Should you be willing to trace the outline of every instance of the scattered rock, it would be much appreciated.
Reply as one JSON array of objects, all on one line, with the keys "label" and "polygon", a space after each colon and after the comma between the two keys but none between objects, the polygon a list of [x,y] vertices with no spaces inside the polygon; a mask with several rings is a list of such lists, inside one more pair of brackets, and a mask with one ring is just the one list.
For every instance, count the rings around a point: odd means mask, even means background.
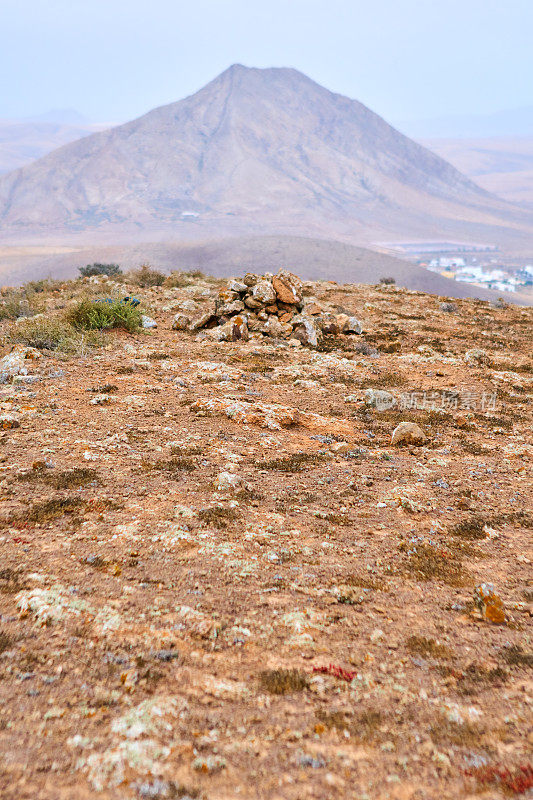
[{"label": "scattered rock", "polygon": [[220,771],[226,767],[226,760],[220,756],[205,756],[201,757],[198,757],[191,763],[194,770],[208,774],[212,774]]},{"label": "scattered rock", "polygon": [[467,351],[464,356],[464,359],[466,363],[473,366],[487,363],[489,360],[488,354],[482,349],[478,348],[474,348]]},{"label": "scattered rock", "polygon": [[13,429],[20,427],[20,419],[18,415],[13,413],[7,413],[5,414],[0,414],[0,430],[4,430]]},{"label": "scattered rock", "polygon": [[316,433],[322,433],[334,436],[340,436],[353,435],[353,428],[349,422],[306,412],[302,412],[295,408],[272,404],[256,403],[218,398],[200,398],[191,405],[191,409],[201,414],[221,414],[238,423],[248,425],[255,425],[273,430],[278,430],[295,426],[300,426]]},{"label": "scattered rock", "polygon": [[239,488],[243,483],[243,479],[237,475],[229,472],[221,472],[215,480],[215,488],[217,491],[228,492]]},{"label": "scattered rock", "polygon": [[191,317],[183,313],[179,312],[175,316],[172,323],[172,329],[180,331],[187,331],[191,324]]},{"label": "scattered rock", "polygon": [[157,322],[152,318],[148,316],[143,314],[141,317],[141,324],[142,328],[148,329],[152,329],[157,327]]},{"label": "scattered rock", "polygon": [[484,619],[494,624],[501,624],[505,623],[506,619],[504,604],[500,597],[496,593],[493,584],[482,583],[475,587],[474,594],[474,600],[480,611]]},{"label": "scattered rock", "polygon": [[375,408],[380,411],[392,408],[396,405],[396,401],[393,395],[385,390],[373,389],[367,389],[365,392],[365,404],[369,407]]},{"label": "scattered rock", "polygon": [[10,382],[15,376],[22,375],[27,375],[28,371],[27,361],[36,360],[41,358],[42,354],[35,348],[22,345],[16,345],[9,354],[0,359],[0,384]]},{"label": "scattered rock", "polygon": [[418,424],[410,422],[400,422],[393,432],[391,441],[391,445],[406,444],[420,445],[426,442],[427,438],[424,432]]}]

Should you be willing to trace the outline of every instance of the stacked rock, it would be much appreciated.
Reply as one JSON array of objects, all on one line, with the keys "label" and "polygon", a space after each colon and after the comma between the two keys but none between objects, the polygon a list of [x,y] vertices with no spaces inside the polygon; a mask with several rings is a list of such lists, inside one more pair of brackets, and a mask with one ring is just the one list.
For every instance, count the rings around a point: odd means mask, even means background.
[{"label": "stacked rock", "polygon": [[194,332],[206,328],[211,338],[220,341],[248,340],[253,334],[285,339],[293,338],[308,346],[316,346],[322,334],[360,334],[362,330],[361,324],[355,317],[329,310],[313,298],[303,298],[303,282],[295,275],[282,269],[275,275],[267,273],[263,276],[247,273],[241,281],[232,279],[219,292],[216,301],[198,317],[192,318],[179,312],[174,319],[173,329]]}]

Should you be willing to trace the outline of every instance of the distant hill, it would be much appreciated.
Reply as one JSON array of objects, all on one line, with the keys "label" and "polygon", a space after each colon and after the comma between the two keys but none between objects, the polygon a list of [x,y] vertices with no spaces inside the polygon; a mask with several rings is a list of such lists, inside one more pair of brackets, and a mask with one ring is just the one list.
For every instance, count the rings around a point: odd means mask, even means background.
[{"label": "distant hill", "polygon": [[102,129],[102,126],[83,122],[73,123],[66,123],[62,121],[51,121],[48,115],[43,115],[44,118],[25,120],[0,120],[0,173],[5,173],[13,171],[34,161],[64,145]]},{"label": "distant hill", "polygon": [[54,124],[61,124],[75,126],[90,126],[90,120],[74,109],[53,109],[44,113],[30,117],[29,120],[36,122],[42,122]]},{"label": "distant hill", "polygon": [[72,143],[11,174],[0,177],[0,223],[3,232],[13,232],[18,236],[36,232],[169,231],[169,238],[201,238],[216,235],[282,232],[325,236],[363,242],[410,236],[494,238],[495,231],[504,236],[526,236],[532,229],[533,219],[485,192],[441,158],[398,132],[361,103],[330,92],[293,69],[251,69],[236,64],[191,97],[154,110],[139,119]]},{"label": "distant hill", "polygon": [[533,135],[526,137],[511,137],[468,139],[430,139],[422,142],[426,147],[451,163],[474,180],[485,189],[512,203],[528,204],[533,207]]},{"label": "distant hill", "polygon": [[[0,284],[16,284],[44,277],[72,278],[78,274],[77,268],[93,262],[117,262],[125,269],[135,268],[146,261],[162,271],[199,269],[207,274],[223,277],[243,274],[247,271],[260,273],[277,271],[283,265],[308,280],[332,280],[342,283],[377,283],[381,277],[393,277],[399,286],[434,294],[460,298],[467,297],[495,300],[499,293],[449,279],[408,262],[382,253],[334,241],[290,236],[265,236],[230,238],[190,244],[167,242],[142,244],[126,247],[109,247],[78,249],[61,248],[54,254],[51,248],[38,248],[36,253],[30,248],[0,249]],[[530,305],[533,298],[509,295],[507,300]]]},{"label": "distant hill", "polygon": [[522,137],[533,136],[533,105],[521,108],[505,110],[488,114],[451,115],[442,117],[422,120],[400,121],[396,123],[399,129],[416,139],[437,138],[488,138],[509,136],[514,137]]}]

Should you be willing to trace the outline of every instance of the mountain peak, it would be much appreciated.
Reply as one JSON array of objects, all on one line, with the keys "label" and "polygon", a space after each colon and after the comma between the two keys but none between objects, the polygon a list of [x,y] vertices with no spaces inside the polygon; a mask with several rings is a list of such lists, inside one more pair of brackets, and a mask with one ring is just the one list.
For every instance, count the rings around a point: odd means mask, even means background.
[{"label": "mountain peak", "polygon": [[465,224],[475,225],[476,240],[480,237],[479,227],[514,213],[511,207],[485,193],[446,162],[398,132],[362,104],[326,89],[295,69],[286,67],[257,68],[235,63],[194,95],[154,110],[136,120],[67,145],[16,173],[0,177],[0,222],[6,229],[39,226],[82,229],[114,225],[160,230],[168,227],[173,232],[193,216],[208,234],[231,232],[297,232],[332,236],[342,231],[354,241],[368,241],[369,229],[374,240],[417,235],[452,235],[454,227],[463,239]]}]

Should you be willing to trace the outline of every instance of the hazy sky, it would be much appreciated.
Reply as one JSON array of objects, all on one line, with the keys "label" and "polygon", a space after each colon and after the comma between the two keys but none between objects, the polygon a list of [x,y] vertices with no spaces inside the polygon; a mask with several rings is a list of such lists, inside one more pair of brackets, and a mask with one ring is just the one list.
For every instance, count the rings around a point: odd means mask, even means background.
[{"label": "hazy sky", "polygon": [[192,93],[235,61],[251,66],[293,66],[329,88],[362,101],[389,120],[415,119],[460,113],[480,113],[533,105],[533,0],[188,0],[0,0],[0,117],[32,116],[54,108],[75,108],[95,121],[123,121]]}]

